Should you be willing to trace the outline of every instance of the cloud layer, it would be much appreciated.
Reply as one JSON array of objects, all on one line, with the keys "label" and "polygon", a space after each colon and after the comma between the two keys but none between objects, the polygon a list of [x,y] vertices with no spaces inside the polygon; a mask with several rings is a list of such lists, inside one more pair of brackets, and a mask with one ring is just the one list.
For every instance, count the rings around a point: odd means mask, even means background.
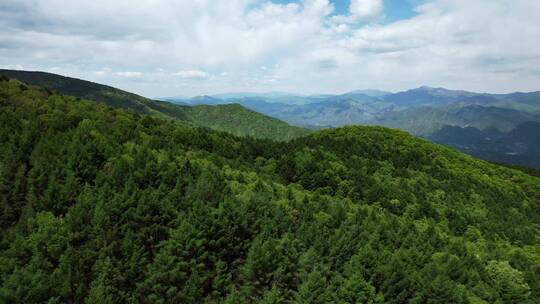
[{"label": "cloud layer", "polygon": [[361,88],[378,88],[392,90],[428,85],[496,92],[520,90],[540,90],[540,1],[518,0],[432,0],[416,7],[416,16],[406,20],[391,22],[385,19],[383,0],[352,0],[347,15],[335,15],[333,4],[327,0],[304,0],[297,3],[281,4],[259,0],[209,0],[187,1],[162,0],[120,1],[4,0],[0,4],[0,67],[45,70],[114,85],[149,96],[188,95],[232,91],[264,91],[281,90],[302,93],[338,92]]}]

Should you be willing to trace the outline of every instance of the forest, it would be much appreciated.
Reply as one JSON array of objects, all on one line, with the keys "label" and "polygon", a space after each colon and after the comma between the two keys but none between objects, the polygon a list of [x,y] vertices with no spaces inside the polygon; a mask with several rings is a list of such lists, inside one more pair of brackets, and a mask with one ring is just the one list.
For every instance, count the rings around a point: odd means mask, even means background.
[{"label": "forest", "polygon": [[540,303],[540,179],[517,170],[489,163],[396,130],[379,127],[348,127],[319,131],[287,142],[232,135],[61,94],[4,77],[0,77],[0,303],[532,303]]},{"label": "forest", "polygon": [[138,114],[152,116],[179,121],[185,124],[207,128],[219,131],[223,131],[240,136],[248,136],[278,140],[289,140],[293,138],[308,134],[310,130],[290,125],[285,122],[248,109],[238,104],[216,105],[212,106],[202,105],[191,106],[150,99],[109,86],[80,79],[68,77],[50,73],[29,71],[0,69],[0,75],[23,82],[29,85],[39,86],[50,91],[110,105],[117,108],[127,109]]}]

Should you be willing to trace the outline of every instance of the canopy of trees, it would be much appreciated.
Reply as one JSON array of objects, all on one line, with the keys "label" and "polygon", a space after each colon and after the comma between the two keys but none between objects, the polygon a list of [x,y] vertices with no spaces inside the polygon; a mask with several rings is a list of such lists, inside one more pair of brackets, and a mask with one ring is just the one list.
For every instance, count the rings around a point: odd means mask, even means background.
[{"label": "canopy of trees", "polygon": [[287,142],[243,138],[142,115],[62,95],[5,78],[0,79],[0,303],[540,303],[540,179],[512,169],[486,163],[395,130],[375,127],[349,127],[319,132]]}]

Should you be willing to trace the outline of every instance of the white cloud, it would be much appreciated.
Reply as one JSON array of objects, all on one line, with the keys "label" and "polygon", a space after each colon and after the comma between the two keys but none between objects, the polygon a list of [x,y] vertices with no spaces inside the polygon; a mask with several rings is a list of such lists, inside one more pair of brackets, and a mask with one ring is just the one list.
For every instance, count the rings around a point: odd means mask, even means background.
[{"label": "white cloud", "polygon": [[7,64],[5,65],[0,65],[0,68],[3,69],[20,70],[24,70],[24,67],[22,65],[16,64],[12,65],[14,64]]},{"label": "white cloud", "polygon": [[381,13],[383,6],[383,0],[351,0],[350,2],[349,11],[351,15],[359,19],[371,18]]},{"label": "white cloud", "polygon": [[347,15],[337,15],[332,17],[331,20],[333,23],[341,25],[358,23],[359,22],[375,21],[379,16],[380,18],[383,10],[383,0],[350,0],[349,9]]},{"label": "white cloud", "polygon": [[114,74],[121,77],[130,78],[139,78],[143,76],[143,73],[141,72],[132,72],[129,71],[125,72],[117,72]]},{"label": "white cloud", "polygon": [[0,66],[20,66],[32,70],[53,70],[61,74],[102,82],[150,96],[182,95],[241,90],[289,90],[301,93],[335,92],[368,87],[396,90],[425,84],[484,91],[540,90],[540,1],[516,0],[433,0],[417,8],[417,17],[382,25],[384,13],[382,1],[352,0],[348,16],[335,16],[333,4],[327,0],[302,0],[298,3],[278,4],[263,0],[143,0],[136,3],[126,0],[65,1],[61,0],[2,0],[0,7]]},{"label": "white cloud", "polygon": [[209,77],[209,75],[205,72],[197,70],[186,70],[182,71],[179,71],[172,74],[172,76],[177,76],[181,78],[188,79],[204,79]]}]

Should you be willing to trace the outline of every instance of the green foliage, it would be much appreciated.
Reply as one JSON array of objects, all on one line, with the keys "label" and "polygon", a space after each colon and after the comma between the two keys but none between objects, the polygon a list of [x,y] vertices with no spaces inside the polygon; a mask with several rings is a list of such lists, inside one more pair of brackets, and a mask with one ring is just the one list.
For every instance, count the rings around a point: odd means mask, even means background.
[{"label": "green foliage", "polygon": [[[231,133],[240,136],[249,136],[259,138],[265,138],[277,140],[288,140],[310,133],[308,129],[292,126],[282,121],[247,109],[237,104],[231,105],[207,106],[185,106],[161,101],[153,100],[108,86],[73,78],[42,72],[32,72],[0,69],[1,81],[8,81],[7,76],[29,84],[43,87],[49,92],[53,91],[129,110],[139,114],[151,115],[163,118],[177,120],[193,125]],[[23,84],[22,89],[27,89]]]},{"label": "green foliage", "polygon": [[485,269],[490,280],[491,285],[498,293],[503,303],[524,303],[528,300],[530,292],[530,288],[525,281],[522,273],[510,266],[508,262],[490,261]]},{"label": "green foliage", "polygon": [[307,135],[310,131],[307,129],[292,126],[280,120],[249,110],[238,104],[231,104],[227,105],[218,105],[214,106],[202,105],[198,105],[185,108],[187,120],[197,125],[220,131],[224,131],[239,136],[248,136],[260,138],[265,138],[277,140],[289,140],[303,135]]},{"label": "green foliage", "polygon": [[540,180],[519,171],[480,161],[399,131],[376,127],[350,127],[323,131],[285,142],[240,137],[154,117],[136,114],[33,87],[24,87],[14,81],[0,81],[0,276],[0,303],[470,303],[540,303]]}]

